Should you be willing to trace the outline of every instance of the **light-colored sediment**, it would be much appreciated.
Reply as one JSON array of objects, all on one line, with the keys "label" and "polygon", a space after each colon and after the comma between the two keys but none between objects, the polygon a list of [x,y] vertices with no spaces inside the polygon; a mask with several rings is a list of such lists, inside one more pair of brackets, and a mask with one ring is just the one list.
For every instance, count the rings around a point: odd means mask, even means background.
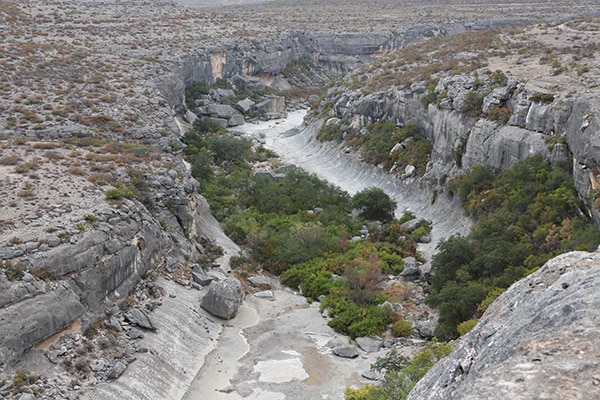
[{"label": "light-colored sediment", "polygon": [[[251,399],[271,400],[296,399],[343,399],[344,387],[357,386],[369,382],[359,374],[369,370],[371,363],[384,352],[362,353],[357,359],[344,359],[331,354],[333,344],[348,343],[348,337],[336,334],[327,324],[327,319],[321,316],[318,303],[308,304],[303,296],[273,281],[274,300],[270,300],[248,295],[240,315],[226,324],[217,349],[209,355],[206,365],[200,372],[184,398],[190,400],[208,399],[212,400]],[[258,320],[253,323],[246,315],[252,314],[251,310],[255,310]]]}]

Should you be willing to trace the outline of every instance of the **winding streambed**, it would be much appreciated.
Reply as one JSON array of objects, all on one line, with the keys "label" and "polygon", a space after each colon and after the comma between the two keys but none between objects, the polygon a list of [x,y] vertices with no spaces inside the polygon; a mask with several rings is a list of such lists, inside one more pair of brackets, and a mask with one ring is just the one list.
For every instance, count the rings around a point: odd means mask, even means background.
[{"label": "winding streambed", "polygon": [[454,234],[467,234],[472,223],[459,205],[447,196],[439,195],[432,204],[432,194],[430,189],[416,178],[403,181],[395,178],[377,167],[361,162],[356,155],[344,152],[342,146],[330,142],[322,143],[316,140],[314,127],[305,125],[303,121],[307,110],[290,112],[288,119],[244,125],[235,130],[265,140],[264,146],[280,155],[284,162],[293,164],[346,191],[351,195],[370,187],[379,187],[398,203],[396,215],[400,216],[406,211],[410,211],[420,218],[428,219],[433,223],[432,243],[420,245],[420,252],[431,255],[438,241]]},{"label": "winding streambed", "polygon": [[[364,355],[354,361],[331,356],[330,348],[337,340],[347,341],[347,338],[338,337],[326,324],[315,305],[308,306],[302,297],[276,285],[274,301],[270,301],[249,296],[237,317],[226,324],[216,349],[209,355],[203,368],[195,378],[184,399],[189,400],[212,399],[252,399],[275,400],[303,398],[343,399],[343,387],[364,383],[358,374],[367,370],[378,354]],[[462,210],[443,196],[432,205],[430,192],[416,181],[403,182],[372,166],[363,163],[351,154],[347,154],[338,146],[316,141],[311,127],[302,124],[306,111],[291,112],[287,119],[244,125],[235,130],[239,134],[260,139],[266,147],[278,153],[286,163],[291,163],[308,171],[352,194],[373,186],[381,188],[398,202],[397,216],[409,210],[419,217],[431,220],[433,224],[433,242],[420,247],[420,252],[430,255],[439,240],[456,233],[465,233],[471,225]]]}]

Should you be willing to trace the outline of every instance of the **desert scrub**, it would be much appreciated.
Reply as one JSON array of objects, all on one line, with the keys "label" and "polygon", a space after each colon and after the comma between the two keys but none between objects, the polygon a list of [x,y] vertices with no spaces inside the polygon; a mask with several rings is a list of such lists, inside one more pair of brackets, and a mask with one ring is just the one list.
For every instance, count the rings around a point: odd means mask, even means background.
[{"label": "desert scrub", "polygon": [[17,196],[21,197],[28,201],[34,200],[36,198],[35,191],[35,186],[30,182],[25,182],[22,188],[22,189],[17,192]]},{"label": "desert scrub", "polygon": [[487,118],[493,121],[496,121],[499,125],[503,125],[507,123],[514,112],[509,108],[505,106],[494,105],[489,108],[487,112]]},{"label": "desert scrub", "polygon": [[479,320],[478,318],[474,318],[462,322],[457,326],[457,330],[460,336],[463,336],[475,327]]},{"label": "desert scrub", "polygon": [[391,333],[396,337],[407,337],[411,334],[412,330],[412,324],[402,319],[400,319],[392,324],[391,329]]},{"label": "desert scrub", "polygon": [[555,94],[538,92],[530,96],[529,99],[534,102],[545,103],[550,103],[554,101],[554,95]]},{"label": "desert scrub", "polygon": [[21,263],[14,263],[10,261],[5,261],[3,266],[7,279],[11,281],[17,280],[22,278],[26,269],[25,265]]},{"label": "desert scrub", "polygon": [[366,162],[376,165],[380,165],[387,170],[393,169],[398,173],[402,173],[407,165],[415,166],[417,176],[423,174],[430,157],[432,145],[424,136],[420,135],[417,127],[413,124],[408,124],[402,127],[398,127],[392,121],[381,121],[367,126],[367,134],[359,135],[355,132],[349,133],[344,142],[360,152]]},{"label": "desert scrub", "polygon": [[124,198],[129,198],[133,196],[133,193],[120,188],[110,188],[112,189],[107,189],[104,194],[105,194],[106,199],[111,200],[118,200]]},{"label": "desert scrub", "polygon": [[463,114],[473,118],[479,118],[482,114],[482,109],[483,101],[489,92],[481,92],[469,90],[466,94],[464,99],[465,103],[463,110]]},{"label": "desert scrub", "polygon": [[358,389],[347,388],[345,394],[345,400],[404,400],[410,391],[423,376],[440,360],[452,352],[452,348],[450,344],[434,339],[429,343],[418,353],[411,359],[398,354],[396,349],[392,348],[385,357],[378,357],[375,363],[371,365],[371,370],[386,374],[380,385],[372,385],[368,384]]},{"label": "desert scrub", "polygon": [[317,134],[317,139],[320,141],[341,141],[343,138],[343,133],[341,130],[341,122],[335,118],[332,118],[325,121]]}]

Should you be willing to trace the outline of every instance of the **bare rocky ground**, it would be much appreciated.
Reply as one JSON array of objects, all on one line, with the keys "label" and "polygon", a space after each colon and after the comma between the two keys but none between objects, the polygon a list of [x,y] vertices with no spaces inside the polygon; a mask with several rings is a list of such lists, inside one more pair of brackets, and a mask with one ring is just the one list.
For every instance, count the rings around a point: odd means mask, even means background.
[{"label": "bare rocky ground", "polygon": [[[318,32],[356,32],[389,31],[433,21],[482,21],[499,18],[545,19],[517,32],[506,33],[506,41],[519,41],[524,48],[531,44],[532,52],[489,57],[489,68],[507,70],[548,92],[598,92],[598,21],[585,19],[564,23],[561,18],[598,11],[597,1],[549,3],[541,0],[499,3],[488,1],[413,2],[375,1],[310,1],[301,3],[285,0],[214,7],[214,2],[173,1],[111,0],[85,1],[33,0],[27,2],[0,0],[0,241],[13,247],[26,246],[29,252],[75,241],[95,224],[92,211],[111,207],[103,192],[131,175],[131,168],[179,180],[186,173],[167,151],[178,146],[171,110],[152,85],[152,79],[169,71],[170,62],[195,49],[256,36],[276,37],[285,29],[303,29]],[[201,317],[196,303],[182,317],[193,321],[191,325],[209,326],[205,336],[170,334],[172,339],[197,348],[190,364],[174,365],[174,382],[189,386],[195,373],[221,330],[220,324]],[[71,376],[51,365],[25,365],[35,373],[56,372],[58,380],[43,378],[38,389],[57,390],[55,398],[81,397],[79,390],[95,383],[98,378],[85,369]],[[128,342],[119,350],[138,358],[138,366],[114,384],[126,386],[144,374],[147,365],[178,360],[167,348],[147,354],[153,340],[150,333],[139,345]],[[172,313],[197,299],[188,288],[170,281],[161,283],[165,296],[156,312]],[[250,393],[243,383],[256,377],[257,372],[249,369],[250,361],[264,361],[259,343],[242,361],[246,365],[234,380],[241,393]],[[260,339],[277,313],[268,302],[261,315],[266,323],[248,329],[248,334]],[[304,368],[315,380],[330,356],[323,347],[326,356],[314,354],[319,366],[303,359]],[[61,355],[74,356],[86,343],[76,323],[71,329],[73,347]],[[143,290],[131,299],[152,304],[153,300]],[[292,299],[298,312],[317,311]],[[115,344],[108,342],[92,344],[105,351]],[[547,54],[534,43],[542,43],[553,51]],[[132,398],[143,398],[146,388],[132,394]],[[360,359],[362,368],[371,361],[368,357]],[[19,273],[19,266],[11,266],[10,273]],[[202,6],[190,9],[181,5]],[[289,299],[290,293],[278,294]],[[254,305],[263,299],[250,300]]]}]

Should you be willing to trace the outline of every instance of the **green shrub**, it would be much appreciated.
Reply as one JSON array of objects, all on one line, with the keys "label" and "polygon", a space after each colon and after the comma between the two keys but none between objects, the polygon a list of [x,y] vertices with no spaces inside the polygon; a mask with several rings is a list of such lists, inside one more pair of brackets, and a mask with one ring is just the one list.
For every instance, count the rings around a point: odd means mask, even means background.
[{"label": "green shrub", "polygon": [[119,188],[112,188],[105,191],[105,197],[109,200],[118,200],[124,197],[128,197],[126,192],[123,190]]},{"label": "green shrub", "polygon": [[486,92],[468,91],[465,96],[465,104],[463,109],[463,113],[468,116],[475,118],[481,117],[482,112],[482,107],[484,98],[489,94]]},{"label": "green shrub", "polygon": [[529,97],[530,100],[534,102],[546,103],[550,103],[554,101],[554,94],[548,93],[538,92]]},{"label": "green shrub", "polygon": [[470,319],[462,322],[457,326],[457,330],[460,336],[462,336],[469,332],[478,322],[480,320],[476,318],[472,319]]},{"label": "green shrub", "polygon": [[22,387],[23,386],[28,383],[31,377],[31,373],[27,370],[22,368],[15,370],[15,374],[13,377],[13,384],[18,388]]},{"label": "green shrub", "polygon": [[422,104],[425,109],[427,109],[429,105],[429,104],[436,103],[437,101],[437,96],[435,92],[436,85],[432,84],[427,87],[427,89],[426,93],[421,99]]},{"label": "green shrub", "polygon": [[512,115],[513,112],[510,108],[496,105],[489,107],[487,116],[490,120],[498,122],[498,124],[503,125],[507,123]]},{"label": "green shrub", "polygon": [[325,122],[321,127],[317,135],[317,139],[320,141],[341,141],[343,138],[343,133],[339,123],[329,123]]},{"label": "green shrub", "polygon": [[357,193],[352,197],[352,207],[358,210],[361,216],[367,219],[374,220],[379,220],[383,222],[390,222],[394,217],[395,209],[397,205],[395,201],[390,198],[384,191],[378,188],[372,187]]},{"label": "green shrub", "polygon": [[412,324],[409,322],[403,320],[399,320],[392,324],[391,329],[392,334],[396,337],[407,337],[411,334],[412,330]]},{"label": "green shrub", "polygon": [[528,273],[538,268],[549,259],[561,253],[579,248],[595,249],[600,241],[600,236],[591,219],[581,214],[583,204],[577,194],[566,165],[552,165],[540,156],[535,156],[516,163],[512,167],[498,174],[485,167],[474,167],[469,174],[454,181],[451,185],[460,197],[464,207],[477,221],[468,237],[452,237],[439,243],[437,254],[432,259],[433,276],[431,280],[431,291],[426,300],[428,304],[439,308],[440,318],[435,334],[443,340],[456,338],[460,332],[456,329],[460,323],[478,317],[503,290]]},{"label": "green shrub", "polygon": [[452,352],[452,347],[447,343],[439,342],[435,338],[410,360],[398,354],[395,348],[391,349],[386,356],[377,358],[376,362],[371,367],[372,371],[385,372],[385,376],[381,386],[367,385],[359,389],[347,389],[345,400],[354,399],[360,400],[364,399],[373,400],[405,400],[409,392],[433,365]]}]

